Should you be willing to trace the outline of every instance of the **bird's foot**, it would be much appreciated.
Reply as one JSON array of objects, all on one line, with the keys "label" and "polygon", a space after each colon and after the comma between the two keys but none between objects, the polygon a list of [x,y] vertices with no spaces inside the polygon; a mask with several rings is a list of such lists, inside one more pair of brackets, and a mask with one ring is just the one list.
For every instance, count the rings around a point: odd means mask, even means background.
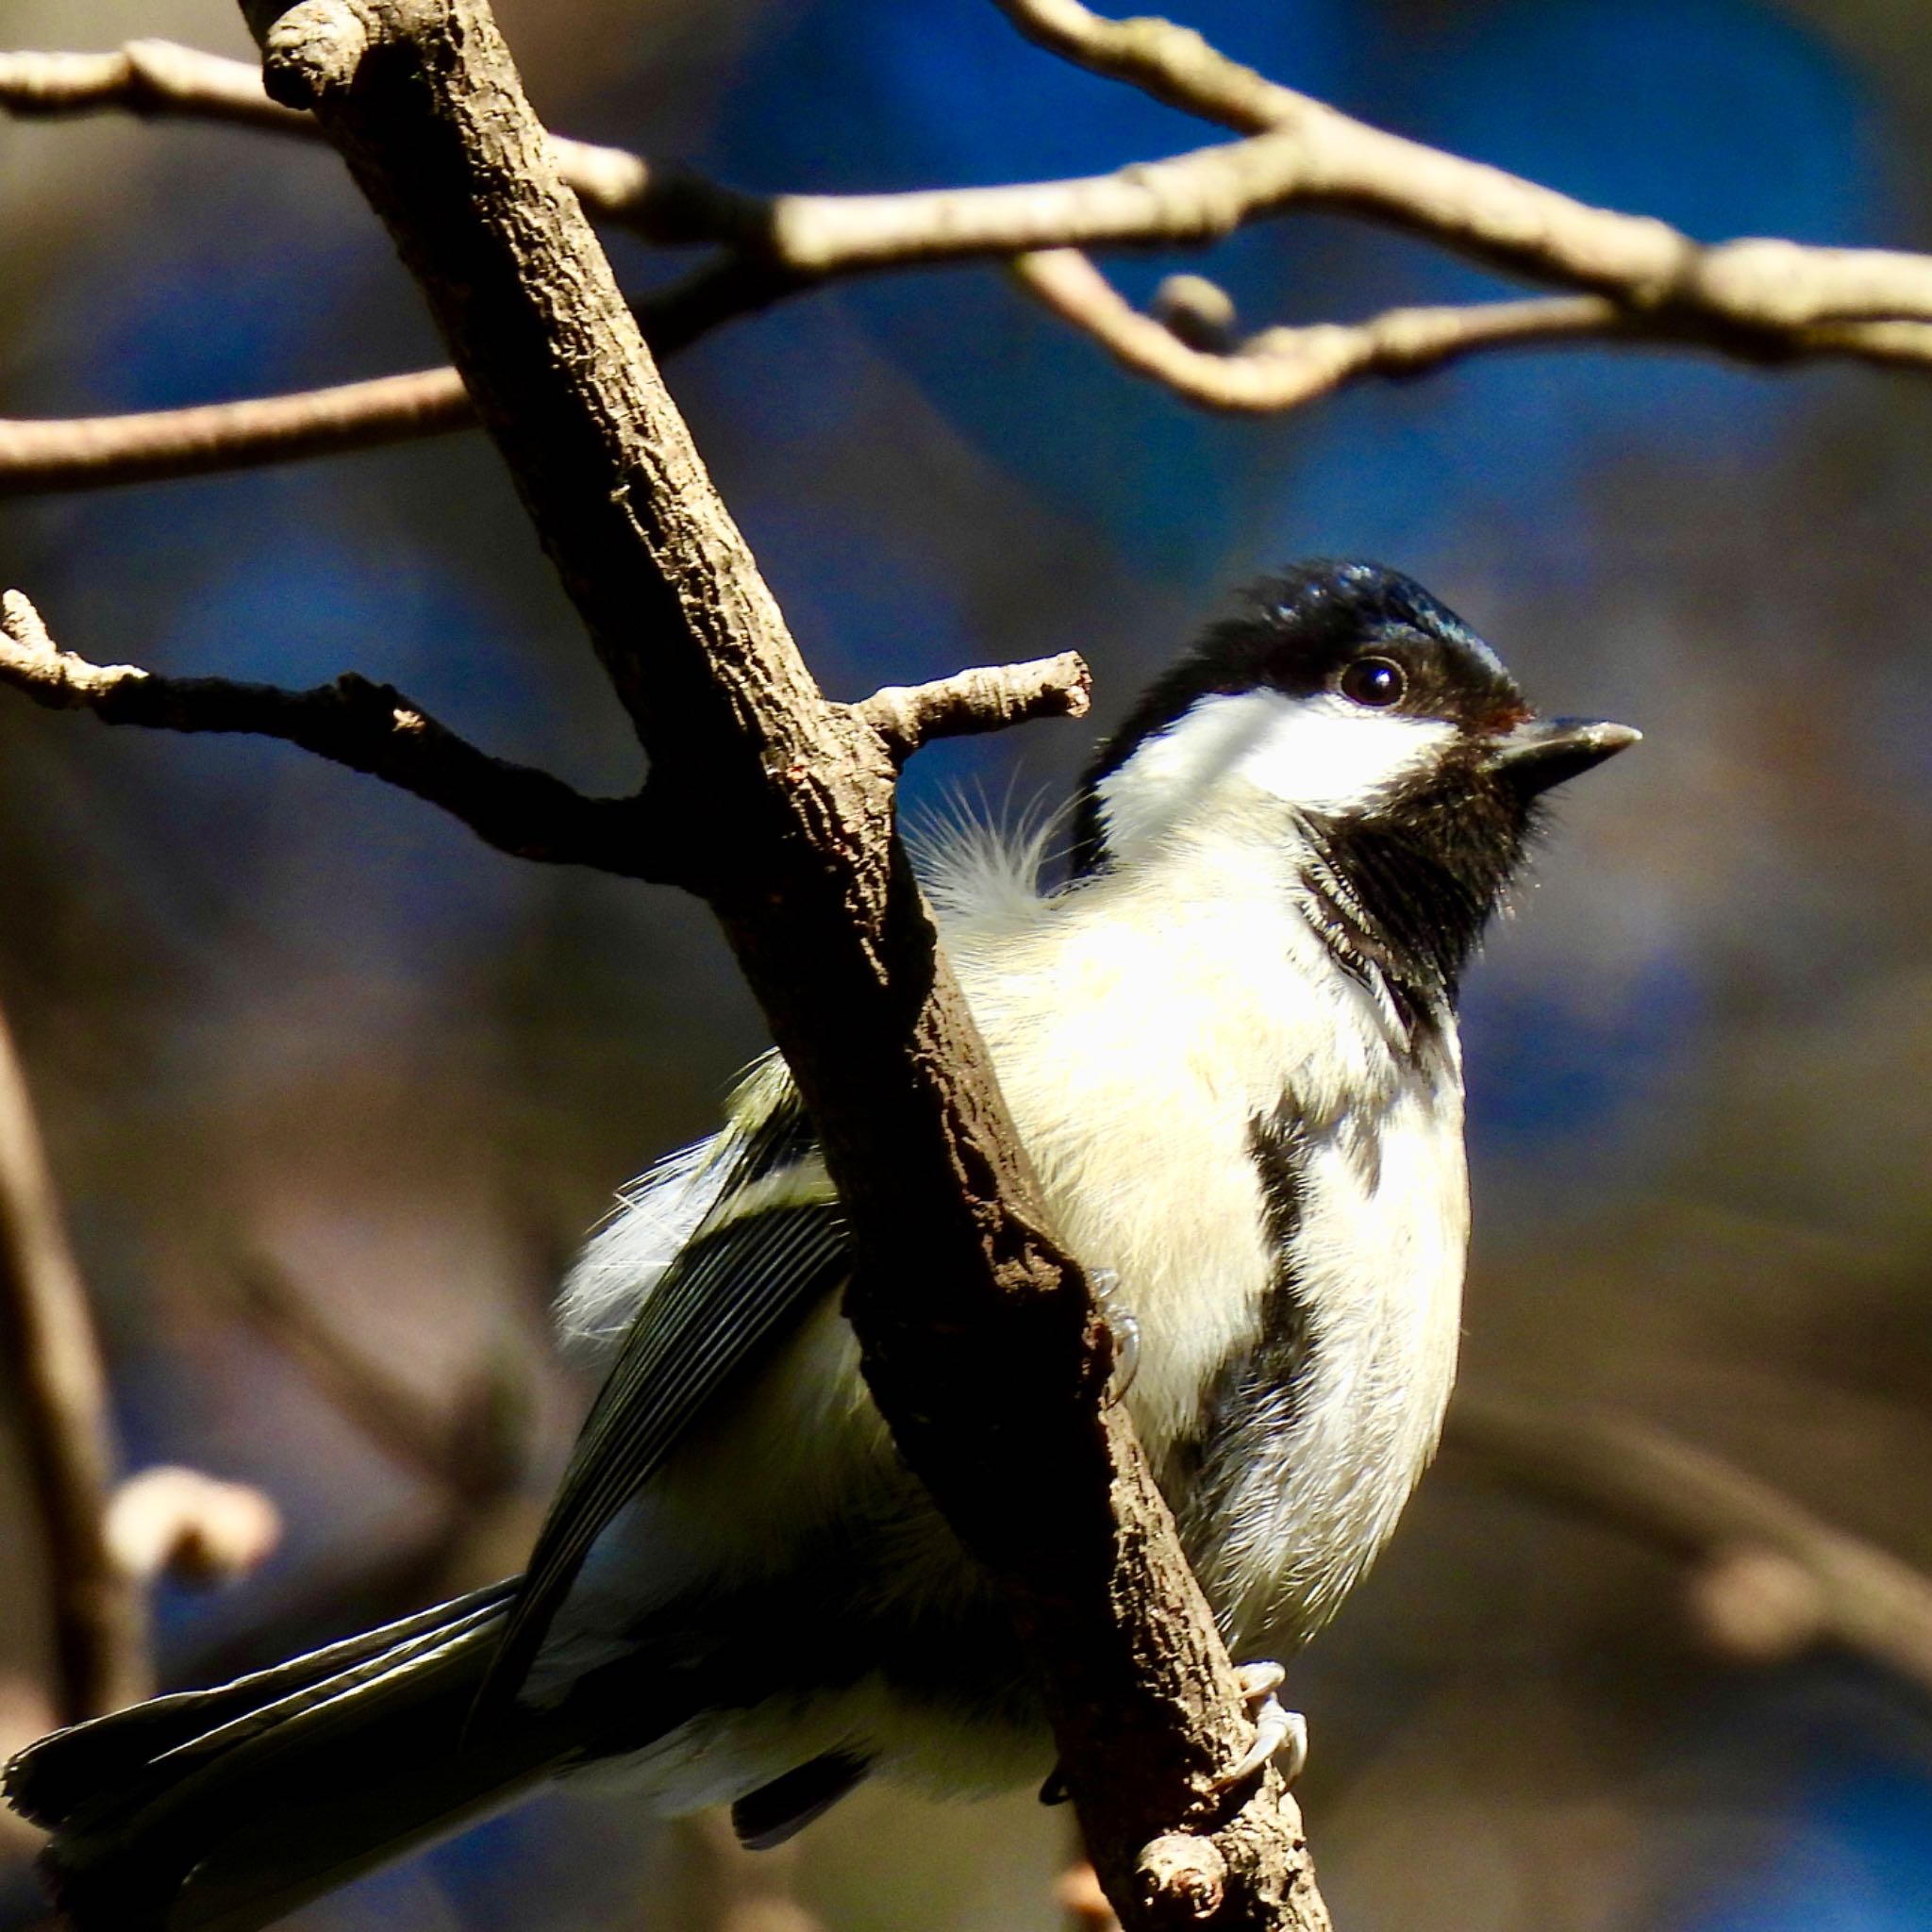
[{"label": "bird's foot", "polygon": [[[1292,1786],[1306,1766],[1308,1745],[1307,1722],[1302,1713],[1284,1709],[1274,1693],[1285,1679],[1284,1667],[1275,1661],[1260,1661],[1236,1667],[1241,1693],[1253,1709],[1256,1732],[1249,1747],[1233,1768],[1216,1779],[1216,1791],[1231,1790],[1276,1758],[1285,1785]],[[1039,1790],[1040,1803],[1052,1807],[1066,1802],[1070,1794],[1062,1771],[1057,1765]]]},{"label": "bird's foot", "polygon": [[1307,1720],[1302,1713],[1285,1709],[1274,1694],[1286,1676],[1282,1665],[1274,1661],[1258,1661],[1237,1667],[1242,1696],[1252,1708],[1256,1729],[1252,1743],[1234,1767],[1216,1781],[1219,1790],[1225,1790],[1240,1785],[1274,1759],[1280,1759],[1279,1767],[1285,1785],[1292,1786],[1306,1766],[1308,1746]]}]

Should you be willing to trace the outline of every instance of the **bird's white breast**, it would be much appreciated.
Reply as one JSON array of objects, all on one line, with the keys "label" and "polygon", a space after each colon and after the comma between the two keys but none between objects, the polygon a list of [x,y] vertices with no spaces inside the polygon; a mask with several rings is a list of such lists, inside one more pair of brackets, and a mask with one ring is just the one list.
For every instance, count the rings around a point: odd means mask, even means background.
[{"label": "bird's white breast", "polygon": [[[1112,1268],[1142,1334],[1131,1407],[1158,1467],[1202,1424],[1202,1393],[1257,1340],[1271,1295],[1292,1291],[1306,1309],[1311,1348],[1278,1425],[1238,1445],[1241,1472],[1193,1550],[1209,1595],[1237,1643],[1296,1641],[1323,1620],[1383,1543],[1435,1444],[1454,1372],[1468,1222],[1459,1067],[1451,1023],[1421,1051],[1391,1027],[1387,1008],[1340,967],[1311,929],[1291,888],[1295,857],[1272,809],[1242,832],[1224,811],[1198,831],[1169,834],[1169,849],[1052,900],[949,923],[946,939],[1064,1239],[1090,1268]],[[1291,1282],[1272,1240],[1254,1153],[1255,1129],[1286,1105],[1295,1120],[1301,1195]]]},{"label": "bird's white breast", "polygon": [[[1113,1269],[1142,1336],[1130,1408],[1157,1467],[1167,1469],[1205,1424],[1203,1398],[1255,1344],[1284,1278],[1253,1153],[1257,1124],[1291,1108],[1302,1172],[1291,1291],[1306,1306],[1312,1348],[1274,1425],[1231,1446],[1241,1473],[1192,1541],[1194,1560],[1231,1640],[1245,1647],[1296,1641],[1324,1618],[1384,1541],[1435,1443],[1454,1371],[1467,1223],[1459,1073],[1452,1031],[1419,1055],[1392,1029],[1388,1009],[1328,955],[1295,898],[1295,856],[1273,800],[1248,823],[1224,805],[1209,827],[1169,834],[1166,851],[1049,898],[1002,868],[998,847],[982,843],[937,884],[944,938],[1063,1240],[1090,1269]],[[889,1439],[862,1390],[851,1332],[828,1302],[765,1371],[759,1395],[702,1428],[640,1504],[654,1520],[612,1540],[614,1607],[684,1586],[690,1560],[752,1573],[781,1557],[791,1537],[885,1474]],[[604,1236],[580,1269],[566,1311],[579,1332],[608,1332],[650,1288],[711,1185],[703,1167],[683,1166]],[[603,1626],[594,1564],[565,1624],[590,1635]],[[887,1591],[938,1588],[926,1565],[894,1563]]]}]

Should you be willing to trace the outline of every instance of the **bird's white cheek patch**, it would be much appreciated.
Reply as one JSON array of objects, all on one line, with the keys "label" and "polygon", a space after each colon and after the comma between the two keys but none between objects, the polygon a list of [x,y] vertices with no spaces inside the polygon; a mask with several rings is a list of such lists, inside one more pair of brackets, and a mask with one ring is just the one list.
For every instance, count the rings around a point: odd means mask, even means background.
[{"label": "bird's white cheek patch", "polygon": [[1450,723],[1370,709],[1330,693],[1297,699],[1271,691],[1205,697],[1170,728],[1143,743],[1123,766],[1100,784],[1099,794],[1110,841],[1121,855],[1161,833],[1196,807],[1215,786],[1234,775],[1303,809],[1340,815],[1372,807],[1408,778],[1425,772],[1457,733]]},{"label": "bird's white cheek patch", "polygon": [[1426,773],[1457,734],[1455,726],[1445,722],[1363,708],[1333,693],[1303,699],[1257,694],[1276,712],[1239,762],[1240,774],[1272,794],[1310,810],[1340,814],[1370,808],[1411,777]]}]

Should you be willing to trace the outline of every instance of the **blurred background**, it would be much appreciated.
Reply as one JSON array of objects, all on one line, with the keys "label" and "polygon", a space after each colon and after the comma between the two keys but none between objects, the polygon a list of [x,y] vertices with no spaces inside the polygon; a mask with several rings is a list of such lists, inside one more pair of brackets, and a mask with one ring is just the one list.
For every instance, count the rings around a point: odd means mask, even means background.
[{"label": "blurred background", "polygon": [[[1546,706],[1640,724],[1646,745],[1579,787],[1466,999],[1476,1214],[1464,1392],[1619,1417],[1714,1452],[1836,1525],[1932,1570],[1932,608],[1926,601],[1932,394],[1911,376],[1819,368],[1770,378],[1688,358],[1567,352],[1500,358],[1267,421],[1213,420],[1124,375],[980,268],[835,287],[720,333],[675,361],[671,382],[824,683],[836,696],[1076,645],[1095,669],[1101,728],[1235,584],[1293,557],[1356,553],[1411,571],[1491,638]],[[0,700],[0,982],[99,1314],[128,1463],[182,1462],[259,1487],[285,1519],[275,1555],[242,1585],[157,1603],[162,1679],[199,1682],[515,1566],[588,1392],[544,1357],[545,1299],[571,1248],[630,1174],[707,1126],[761,1025],[705,914],[670,892],[506,859],[419,803],[275,743],[111,731]],[[1732,1582],[1591,1507],[1555,1509],[1515,1466],[1451,1448],[1378,1572],[1290,1677],[1315,1740],[1303,1791],[1324,1886],[1342,1932],[1897,1932],[1932,1925],[1932,1691],[1722,1597]],[[1712,238],[1932,246],[1932,32],[1911,0],[1198,0],[1178,14],[1269,74],[1392,128]],[[635,782],[635,750],[489,447],[475,434],[243,475],[0,504],[0,579],[30,591],[60,641],[96,660],[306,684],[351,668],[394,683],[478,742],[603,790]],[[419,301],[330,154],[256,134],[112,118],[0,128],[0,413],[77,416],[295,389],[441,360]],[[537,106],[558,129],[683,159],[746,188],[855,191],[1087,173],[1207,140],[1200,125],[1029,49],[983,0],[499,0]],[[313,1929],[703,1926],[741,1876],[702,1831],[650,1824],[619,1802],[549,1799],[306,1911]],[[961,1808],[867,1790],[803,1838],[759,1923],[854,1932],[1052,1927],[1070,1826],[1026,1796]],[[1179,265],[1221,278],[1253,326],[1485,293],[1484,277],[1393,237],[1309,217],[1249,231],[1206,256],[1114,262],[1138,297]],[[924,753],[905,786],[914,810],[1058,799],[1093,733],[1060,723]],[[106,47],[137,34],[249,53],[225,0],[0,0],[0,45]],[[0,1682],[44,1671],[41,1557],[14,1454],[0,1455]],[[620,275],[640,291],[686,265],[614,237]],[[0,1866],[5,1923],[39,1916],[19,1858]]]}]

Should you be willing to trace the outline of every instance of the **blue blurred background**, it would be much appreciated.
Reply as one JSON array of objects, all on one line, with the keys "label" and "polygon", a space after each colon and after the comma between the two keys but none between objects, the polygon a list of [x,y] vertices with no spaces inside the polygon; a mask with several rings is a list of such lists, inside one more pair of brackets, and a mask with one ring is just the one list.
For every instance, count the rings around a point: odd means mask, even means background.
[{"label": "blue blurred background", "polygon": [[[1343,395],[1280,421],[1212,419],[1124,375],[982,268],[834,287],[718,334],[676,360],[671,379],[822,680],[836,695],[1077,645],[1095,668],[1102,726],[1234,585],[1295,556],[1365,554],[1416,574],[1488,635],[1550,708],[1628,718],[1649,741],[1568,798],[1536,885],[1494,939],[1466,1004],[1478,1227],[1466,1348],[1471,1388],[1607,1406],[1694,1438],[1905,1557],[1931,1566],[1932,623],[1924,596],[1932,401],[1913,377],[1817,367],[1769,378],[1686,356],[1524,353]],[[262,1485],[289,1521],[282,1550],[244,1589],[160,1605],[166,1674],[182,1681],[514,1564],[585,1394],[558,1371],[524,1375],[523,1479],[477,1511],[384,1451],[237,1311],[236,1279],[268,1265],[432,1406],[540,1349],[543,1297],[570,1246],[628,1174],[706,1124],[760,1026],[705,917],[670,894],[504,859],[417,803],[273,743],[112,734],[0,704],[0,999],[20,1037],[106,1327],[130,1457],[188,1461]],[[1842,1657],[1749,1666],[1714,1649],[1670,1562],[1597,1525],[1559,1521],[1453,1455],[1431,1480],[1392,1556],[1291,1680],[1317,1740],[1304,1793],[1338,1924],[1376,1932],[1888,1932],[1932,1924],[1932,1724],[1920,1692]],[[1926,247],[1932,39],[1897,0],[1199,0],[1180,16],[1268,74],[1381,124],[1692,232]],[[96,659],[307,684],[352,668],[394,683],[483,744],[603,789],[635,781],[634,750],[489,448],[474,435],[240,476],[0,505],[0,577],[31,592],[60,641]],[[72,416],[290,390],[440,359],[418,300],[329,154],[236,131],[110,120],[0,128],[0,412]],[[550,122],[767,190],[859,191],[1093,172],[1211,139],[1196,123],[1031,50],[983,0],[502,0],[499,13]],[[608,1804],[548,1801],[308,1912],[316,1926],[683,1925],[703,1910],[710,1847]],[[967,1810],[867,1792],[804,1839],[786,1881],[829,1927],[1049,1925],[1066,1824],[1024,1799]],[[1110,263],[1138,298],[1179,265],[1212,273],[1253,327],[1492,292],[1483,275],[1395,237],[1311,217],[1255,228],[1211,252]],[[160,34],[242,55],[239,19],[217,0],[0,0],[0,43],[52,46]],[[1059,724],[921,756],[907,802],[1058,798],[1092,734]],[[46,1637],[28,1590],[0,1604],[0,1655],[30,1677]],[[0,1538],[32,1574],[18,1478],[0,1472]],[[684,267],[617,236],[611,251],[634,291]]]}]

